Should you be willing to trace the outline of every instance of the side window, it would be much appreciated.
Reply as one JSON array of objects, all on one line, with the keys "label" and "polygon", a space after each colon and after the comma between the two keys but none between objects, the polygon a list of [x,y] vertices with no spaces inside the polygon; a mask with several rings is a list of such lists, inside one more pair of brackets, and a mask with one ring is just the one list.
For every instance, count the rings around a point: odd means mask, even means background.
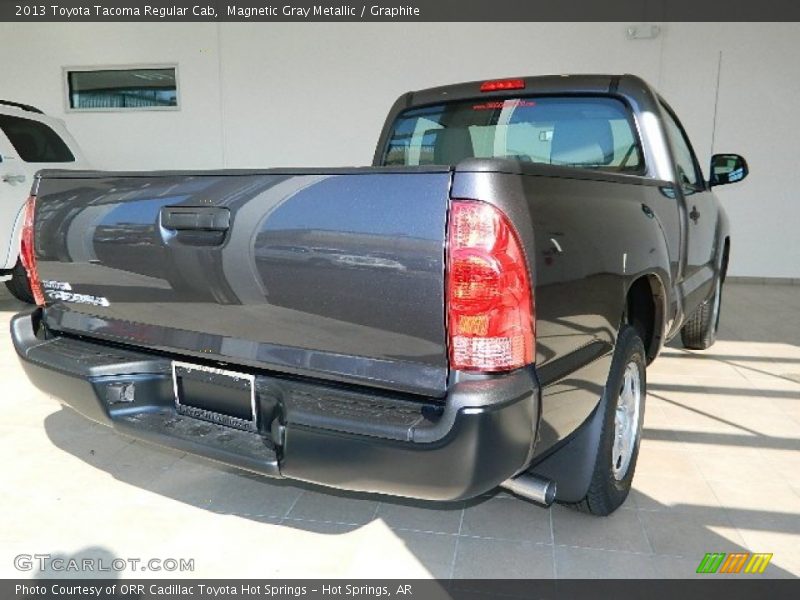
[{"label": "side window", "polygon": [[674,157],[679,177],[683,185],[697,186],[701,186],[702,184],[697,165],[691,146],[682,128],[672,113],[667,107],[662,105],[665,112],[667,134],[675,153]]},{"label": "side window", "polygon": [[7,115],[0,115],[0,129],[6,136],[22,161],[30,163],[51,163],[74,162],[75,158],[63,140],[48,126],[40,122],[29,119]]}]

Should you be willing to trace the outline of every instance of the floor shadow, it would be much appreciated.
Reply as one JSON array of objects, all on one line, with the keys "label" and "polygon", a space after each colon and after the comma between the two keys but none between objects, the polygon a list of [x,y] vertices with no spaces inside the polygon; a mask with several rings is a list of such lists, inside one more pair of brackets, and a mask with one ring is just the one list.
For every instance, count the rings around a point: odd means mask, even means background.
[{"label": "floor shadow", "polygon": [[73,554],[55,553],[38,553],[30,563],[34,568],[33,579],[61,579],[65,578],[86,579],[118,579],[124,568],[120,568],[123,563],[128,564],[128,562],[120,558],[107,549],[101,546],[92,546],[83,549]]},{"label": "floor shadow", "polygon": [[[728,363],[740,368],[747,368],[737,364],[739,361],[744,362],[783,363],[800,364],[800,358],[760,356],[752,355],[731,355],[727,354],[723,355],[715,354],[711,351],[705,354],[690,351],[682,349],[681,345],[676,341],[669,347],[683,350],[679,352],[662,353],[662,356],[668,356],[672,358],[686,359],[703,362],[703,361],[720,362]],[[767,372],[761,372],[772,376],[772,374]]]},{"label": "floor shadow", "polygon": [[701,395],[724,395],[754,397],[766,397],[792,399],[800,400],[800,394],[796,391],[759,389],[755,388],[717,387],[680,384],[666,384],[650,383],[648,386],[648,393],[653,392],[672,392],[695,393]]},{"label": "floor shadow", "polygon": [[800,365],[800,358],[794,358],[782,356],[764,356],[715,354],[713,350],[701,353],[684,349],[673,339],[668,352],[662,352],[662,356],[673,358],[696,360],[698,364],[719,362],[733,367],[738,370],[743,370],[760,377],[781,379],[795,383],[800,383],[800,366],[797,373],[776,373],[744,363],[760,363],[761,365],[782,364]]},{"label": "floor shadow", "polygon": [[[468,501],[440,502],[408,499],[378,494],[345,491],[288,479],[273,479],[158,445],[136,440],[135,444],[148,449],[156,461],[173,461],[184,456],[197,464],[205,464],[224,475],[259,482],[266,486],[294,489],[327,494],[332,497],[376,501],[403,506],[445,511],[456,510],[483,502],[498,494],[499,490]],[[135,440],[108,428],[90,422],[71,408],[62,405],[60,410],[45,418],[44,425],[48,437],[54,445],[93,466],[106,470],[116,478],[160,494],[161,489],[153,486],[152,474],[158,470],[136,472],[122,479],[111,456],[103,456],[95,449],[91,438],[84,435],[74,435],[74,423],[81,420],[94,430],[132,442]],[[170,497],[216,512],[214,506],[207,506],[198,502],[191,494],[185,495],[181,487],[169,489]],[[273,520],[279,514],[261,515],[267,520]],[[229,509],[217,511],[221,514],[231,514]],[[220,481],[221,489],[228,483]],[[248,515],[257,519],[260,515]],[[349,523],[340,522],[343,526]]]},{"label": "floor shadow", "polygon": [[797,315],[800,310],[800,285],[754,284],[734,282],[728,282],[723,288],[720,324],[717,339],[727,341],[744,341],[766,343],[781,343],[800,346],[800,320]]},{"label": "floor shadow", "polygon": [[[420,519],[419,526],[391,527],[392,531],[430,572],[436,578],[447,579],[451,574],[429,567],[425,553],[417,554],[415,534],[434,533],[461,537],[461,533],[426,531],[424,520],[454,514],[490,501],[496,494],[490,494],[464,502],[436,503],[369,494],[347,492],[285,480],[273,480],[222,466],[164,448],[143,443],[137,452],[147,460],[147,468],[128,470],[118,468],[119,455],[113,456],[101,450],[109,436],[120,435],[100,425],[85,425],[89,431],[76,433],[75,428],[85,419],[67,407],[46,417],[44,425],[49,439],[59,448],[108,473],[118,480],[176,501],[219,514],[233,515],[257,522],[283,526],[308,532],[336,535],[353,531],[383,517],[377,510],[366,518],[349,522],[347,518],[330,520],[305,516],[293,517],[290,509],[276,512],[269,509],[253,510],[261,498],[276,498],[290,492],[323,494],[319,502],[337,504],[345,509],[366,502],[376,502],[393,510],[411,509]],[[708,546],[688,546],[686,558],[680,564],[681,571],[672,575],[683,578],[695,576],[690,566],[694,560],[698,565],[705,552],[746,552],[750,550],[711,531],[714,526],[732,526],[723,509],[683,505],[674,509],[682,514],[690,508],[697,526],[706,528],[704,538]],[[790,521],[794,515],[764,511],[739,511],[739,518],[762,517],[773,523],[789,523],[788,527],[775,525],[776,530],[792,534],[798,533],[798,523]],[[152,475],[168,469],[179,460],[186,460],[187,467],[200,466],[200,479],[189,478],[185,481],[171,477],[165,486],[165,479]],[[794,577],[791,573],[771,564],[769,577]],[[672,508],[661,505],[660,514],[671,515]],[[207,493],[198,495],[198,488],[204,488]],[[236,491],[243,488],[248,488],[241,495]],[[509,499],[503,501],[520,502],[524,500]],[[770,549],[751,549],[756,552]],[[587,518],[576,514],[576,519]]]},{"label": "floor shadow", "polygon": [[674,441],[677,435],[679,440],[690,443],[744,447],[767,448],[785,450],[800,451],[800,440],[793,438],[756,435],[719,433],[713,432],[677,431],[669,429],[658,429],[648,428],[643,431],[643,439],[666,441]]},{"label": "floor shadow", "polygon": [[31,305],[20,301],[15,298],[8,292],[4,283],[0,284],[0,312],[6,312],[15,313],[34,307]]}]

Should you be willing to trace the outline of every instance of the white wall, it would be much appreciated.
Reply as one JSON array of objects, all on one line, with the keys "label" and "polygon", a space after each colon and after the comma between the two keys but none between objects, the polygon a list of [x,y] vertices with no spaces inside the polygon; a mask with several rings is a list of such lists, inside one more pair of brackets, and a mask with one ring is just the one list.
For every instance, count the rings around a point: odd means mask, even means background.
[{"label": "white wall", "polygon": [[[800,24],[664,24],[662,34],[654,40],[628,41],[624,24],[600,23],[550,24],[546,23],[350,24],[305,23],[291,24],[4,24],[0,24],[0,56],[4,57],[0,80],[1,97],[38,105],[48,113],[63,117],[93,163],[101,168],[122,169],[368,165],[384,115],[395,98],[404,91],[461,80],[532,74],[580,72],[635,73],[655,84],[682,117],[704,167],[711,153],[719,61],[722,52],[714,151],[738,151],[747,157],[753,173],[743,184],[718,189],[733,225],[732,275],[800,278],[800,244],[795,242],[800,221],[800,170],[794,165],[800,130],[798,61],[800,57]],[[177,112],[112,113],[64,113],[62,66],[72,66],[178,62],[183,107]]]},{"label": "white wall", "polygon": [[[0,72],[0,97],[34,105],[51,115],[62,117],[91,162],[99,168],[120,169],[215,168],[221,166],[220,86],[219,82],[220,66],[216,25],[204,23],[188,24],[157,23],[153,24],[44,24],[0,23],[0,54],[2,61]],[[180,111],[67,113],[62,71],[63,67],[136,63],[175,63],[179,65],[181,94],[185,101]]]}]

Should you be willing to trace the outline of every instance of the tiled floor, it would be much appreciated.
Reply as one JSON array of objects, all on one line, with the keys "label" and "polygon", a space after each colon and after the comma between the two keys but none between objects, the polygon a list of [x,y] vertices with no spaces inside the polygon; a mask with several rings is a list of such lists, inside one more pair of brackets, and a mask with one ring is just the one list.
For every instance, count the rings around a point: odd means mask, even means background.
[{"label": "tiled floor", "polygon": [[[0,577],[16,576],[12,558],[20,554],[48,553],[65,557],[180,558],[194,558],[194,576],[442,577],[691,577],[705,552],[743,550],[775,554],[765,576],[792,577],[800,576],[800,287],[735,284],[727,286],[719,342],[708,352],[691,352],[669,347],[650,369],[644,438],[633,493],[622,509],[609,518],[592,518],[558,506],[548,511],[503,494],[464,503],[439,505],[338,493],[252,477],[183,454],[135,442],[89,422],[32,388],[23,376],[8,339],[6,320],[21,306],[0,291],[0,372],[3,384],[0,430],[0,515]],[[127,576],[154,574],[126,571]]]}]

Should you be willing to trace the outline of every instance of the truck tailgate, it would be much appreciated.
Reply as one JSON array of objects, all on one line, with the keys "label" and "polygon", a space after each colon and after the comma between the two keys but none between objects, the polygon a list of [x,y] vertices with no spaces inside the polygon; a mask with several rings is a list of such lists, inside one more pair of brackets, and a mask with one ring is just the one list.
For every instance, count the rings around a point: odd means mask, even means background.
[{"label": "truck tailgate", "polygon": [[111,340],[156,351],[260,369],[428,395],[443,395],[446,387],[447,363],[444,315],[444,243],[450,179],[449,169],[373,169],[192,173],[119,173],[42,172],[37,194],[35,246],[47,303],[46,324],[54,330]]}]

